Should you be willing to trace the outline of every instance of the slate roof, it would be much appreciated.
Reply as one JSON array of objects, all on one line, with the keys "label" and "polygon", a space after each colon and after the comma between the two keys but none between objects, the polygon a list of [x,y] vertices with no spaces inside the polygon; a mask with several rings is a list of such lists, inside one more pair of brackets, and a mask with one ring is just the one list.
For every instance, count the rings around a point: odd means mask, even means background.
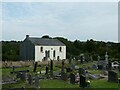
[{"label": "slate roof", "polygon": [[29,37],[29,39],[33,44],[38,45],[51,46],[64,46],[66,45],[57,39],[53,39],[41,38],[37,38]]}]

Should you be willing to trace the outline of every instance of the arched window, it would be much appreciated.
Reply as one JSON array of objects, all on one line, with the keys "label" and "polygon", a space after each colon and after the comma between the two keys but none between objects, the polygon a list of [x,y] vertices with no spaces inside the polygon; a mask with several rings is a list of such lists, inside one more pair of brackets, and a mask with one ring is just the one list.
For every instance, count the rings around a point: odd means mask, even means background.
[{"label": "arched window", "polygon": [[41,46],[40,51],[43,52],[43,47],[42,48]]},{"label": "arched window", "polygon": [[59,51],[62,52],[62,47],[61,48],[60,46]]}]

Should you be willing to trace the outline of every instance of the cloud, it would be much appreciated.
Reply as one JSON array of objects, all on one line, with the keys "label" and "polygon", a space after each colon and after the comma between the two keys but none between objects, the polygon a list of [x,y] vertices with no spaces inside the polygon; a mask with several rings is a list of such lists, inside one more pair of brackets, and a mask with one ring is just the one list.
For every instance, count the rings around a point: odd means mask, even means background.
[{"label": "cloud", "polygon": [[[3,18],[4,22],[3,25],[3,39],[14,39],[21,40],[27,34],[29,34],[33,36],[40,36],[40,37],[45,34],[47,34],[53,36],[62,36],[66,37],[71,40],[79,39],[82,40],[86,40],[90,38],[96,39],[99,40],[108,40],[117,41],[117,3],[64,3],[44,3],[38,2],[40,3],[33,2],[35,3],[4,3],[3,6]],[[105,34],[109,32],[109,34]],[[113,33],[114,31],[114,35]]]}]

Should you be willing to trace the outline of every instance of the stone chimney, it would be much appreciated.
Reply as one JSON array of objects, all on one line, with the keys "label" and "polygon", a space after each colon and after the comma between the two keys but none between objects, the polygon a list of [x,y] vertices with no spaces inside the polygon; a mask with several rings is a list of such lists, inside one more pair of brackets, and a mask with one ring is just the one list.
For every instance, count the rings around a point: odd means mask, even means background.
[{"label": "stone chimney", "polygon": [[29,38],[29,35],[26,35],[26,38]]}]

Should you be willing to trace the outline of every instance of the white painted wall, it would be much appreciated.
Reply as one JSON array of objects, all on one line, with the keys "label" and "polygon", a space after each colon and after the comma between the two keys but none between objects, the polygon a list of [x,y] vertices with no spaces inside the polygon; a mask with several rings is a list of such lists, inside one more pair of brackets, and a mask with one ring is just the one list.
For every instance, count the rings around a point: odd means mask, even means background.
[{"label": "white painted wall", "polygon": [[[57,56],[59,56],[59,59],[63,60],[61,59],[66,59],[66,46],[42,46],[43,48],[43,52],[41,52],[41,46],[35,46],[35,61],[42,61],[42,60],[45,56],[45,51],[48,50],[46,51],[50,50],[50,59],[52,60],[54,60],[52,59],[57,60]],[[56,53],[55,58],[53,58],[53,52],[55,49]],[[59,51],[59,48],[62,47],[62,52]]]}]

